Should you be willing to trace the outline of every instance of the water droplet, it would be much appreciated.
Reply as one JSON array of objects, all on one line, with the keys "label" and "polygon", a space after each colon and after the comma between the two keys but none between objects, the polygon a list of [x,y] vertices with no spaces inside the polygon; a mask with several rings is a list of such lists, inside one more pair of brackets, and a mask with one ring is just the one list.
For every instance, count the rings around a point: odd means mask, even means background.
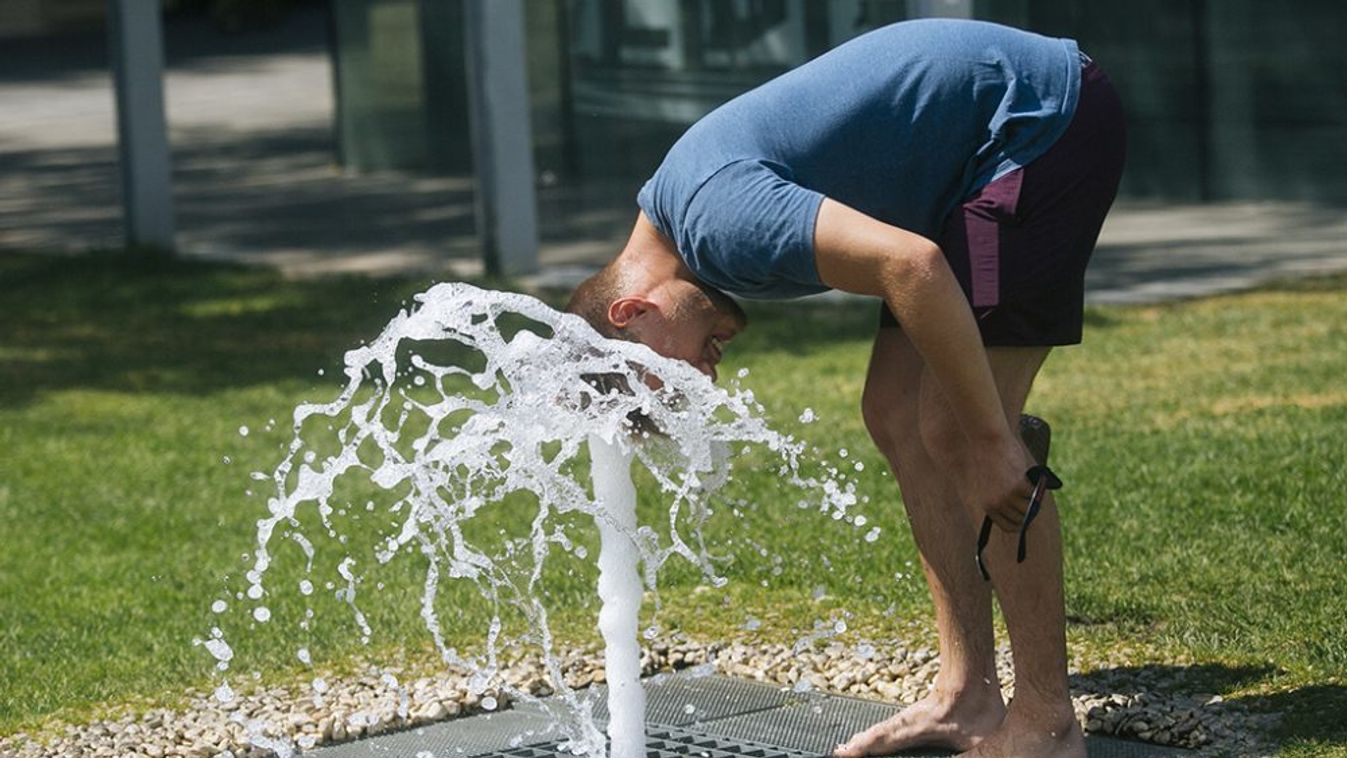
[{"label": "water droplet", "polygon": [[651,640],[656,638],[659,632],[658,627],[653,625],[646,628],[643,632],[644,639]]},{"label": "water droplet", "polygon": [[310,665],[312,662],[311,655],[308,649],[302,647],[297,650],[296,655],[299,660],[306,665]]},{"label": "water droplet", "polygon": [[806,407],[800,415],[798,419],[801,423],[807,424],[812,423],[817,419],[814,411],[812,408]]},{"label": "water droplet", "polygon": [[268,608],[264,606],[259,606],[253,610],[253,616],[256,621],[260,623],[265,623],[269,621],[271,614]]},{"label": "water droplet", "polygon": [[231,465],[233,461],[231,457],[227,455],[222,458],[223,465]]},{"label": "water droplet", "polygon": [[882,530],[878,527],[874,527],[863,537],[867,543],[872,543],[878,540]]},{"label": "water droplet", "polygon": [[243,437],[248,437],[250,429],[245,425],[239,427],[238,434]]},{"label": "water droplet", "polygon": [[862,527],[868,522],[868,518],[862,514],[857,514],[853,520],[854,526],[858,527]]},{"label": "water droplet", "polygon": [[743,628],[748,631],[755,631],[762,627],[762,622],[755,617],[749,616],[744,624]]},{"label": "water droplet", "polygon": [[588,554],[587,549],[581,545],[577,545],[574,551],[574,555],[578,558],[582,560],[586,558]]},{"label": "water droplet", "polygon": [[227,682],[223,682],[214,690],[214,696],[217,701],[221,703],[229,703],[233,701],[235,697],[235,693]]},{"label": "water droplet", "polygon": [[322,694],[328,691],[328,685],[323,678],[316,678],[312,680],[311,686],[315,693]]},{"label": "water droplet", "polygon": [[482,698],[481,705],[484,710],[493,711],[498,707],[498,703],[495,697],[489,695]]},{"label": "water droplet", "polygon": [[840,620],[835,621],[832,628],[835,633],[839,634],[844,633],[847,629],[847,625],[844,620],[838,619]]},{"label": "water droplet", "polygon": [[849,451],[845,448],[841,448],[839,451],[839,456],[844,459],[849,456]]},{"label": "water droplet", "polygon": [[689,703],[683,707],[683,713],[690,715],[696,712],[696,708],[693,704]]},{"label": "water droplet", "polygon": [[253,584],[248,589],[246,593],[248,598],[254,600],[260,599],[264,593],[262,586],[258,584]]},{"label": "water droplet", "polygon": [[740,368],[736,373],[737,377],[741,379],[745,378],[749,376],[750,372],[748,368]]},{"label": "water droplet", "polygon": [[305,596],[313,594],[314,589],[313,585],[309,580],[305,579],[299,582],[299,591]]},{"label": "water droplet", "polygon": [[226,664],[233,658],[233,652],[229,645],[221,638],[216,637],[203,643],[207,650],[219,663]]},{"label": "water droplet", "polygon": [[860,472],[864,471],[865,467],[864,463],[860,461],[856,461],[853,468],[856,472]]},{"label": "water droplet", "polygon": [[225,612],[227,609],[227,603],[223,600],[216,600],[211,607],[212,612],[219,614]]}]

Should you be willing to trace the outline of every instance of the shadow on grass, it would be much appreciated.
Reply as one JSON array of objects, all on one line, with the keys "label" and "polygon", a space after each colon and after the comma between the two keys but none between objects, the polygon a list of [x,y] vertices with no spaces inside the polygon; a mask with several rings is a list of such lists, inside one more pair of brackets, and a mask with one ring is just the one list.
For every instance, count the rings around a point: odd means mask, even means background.
[{"label": "shadow on grass", "polygon": [[[431,278],[371,278],[348,275],[289,281],[268,269],[213,264],[115,251],[63,257],[0,253],[0,300],[5,306],[0,326],[0,407],[23,406],[41,392],[80,389],[201,395],[232,388],[313,377],[317,369],[336,370],[345,351],[373,337],[416,294],[434,283]],[[849,302],[843,304],[751,305],[753,328],[735,343],[735,352],[778,351],[805,353],[815,346],[871,338],[876,317],[874,304]],[[552,292],[543,298],[558,308],[566,295]]]},{"label": "shadow on grass", "polygon": [[0,302],[4,302],[4,318],[0,325],[0,406],[21,406],[43,391],[77,389],[205,394],[228,388],[312,376],[317,369],[337,366],[343,351],[374,335],[411,295],[425,287],[423,280],[340,277],[288,282],[269,270],[193,263],[117,252],[65,257],[0,255]]},{"label": "shadow on grass", "polygon": [[1282,744],[1290,746],[1309,746],[1347,750],[1347,686],[1340,684],[1313,684],[1286,691],[1242,699],[1252,711],[1281,714],[1282,720],[1274,735]]},{"label": "shadow on grass", "polygon": [[[1267,736],[1286,747],[1347,749],[1347,721],[1342,718],[1347,712],[1347,686],[1334,682],[1302,686],[1263,694],[1226,697],[1226,702],[1251,714],[1273,717],[1276,725]],[[1275,680],[1284,673],[1272,666],[1232,666],[1220,664],[1198,664],[1188,666],[1150,665],[1102,669],[1072,676],[1072,689],[1131,695],[1149,691],[1166,691],[1192,695],[1198,693],[1222,694],[1277,684]]]}]

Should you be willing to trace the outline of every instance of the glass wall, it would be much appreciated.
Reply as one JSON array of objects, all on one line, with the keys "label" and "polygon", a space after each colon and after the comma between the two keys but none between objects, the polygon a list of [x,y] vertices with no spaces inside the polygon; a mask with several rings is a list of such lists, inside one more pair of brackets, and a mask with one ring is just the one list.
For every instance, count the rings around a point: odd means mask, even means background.
[{"label": "glass wall", "polygon": [[[723,102],[864,31],[906,17],[904,0],[819,2],[802,0],[568,0],[556,4],[559,65],[548,73],[557,113],[542,112],[535,106],[538,168],[543,179],[540,195],[540,217],[544,239],[587,234],[615,247],[629,230],[636,211],[634,196],[668,149],[688,126]],[[541,42],[546,31],[530,25],[530,56],[547,49]],[[529,14],[539,13],[539,3],[529,3]],[[531,60],[530,75],[540,67]],[[535,87],[535,97],[548,89]]]},{"label": "glass wall", "polygon": [[1105,66],[1121,93],[1130,116],[1130,156],[1122,192],[1129,196],[1181,200],[1292,200],[1333,203],[1347,202],[1347,46],[1347,5],[1335,0],[1307,0],[1293,4],[1261,3],[1254,0],[1140,0],[1128,4],[1088,3],[1083,0],[980,0],[974,4],[977,16],[1050,34],[1073,37]]},{"label": "glass wall", "polygon": [[570,90],[569,102],[574,138],[574,165],[583,175],[633,179],[653,170],[670,144],[691,124],[719,104],[865,30],[903,17],[904,2],[806,2],[802,0],[693,0],[686,2],[572,0],[566,3]]},{"label": "glass wall", "polygon": [[[1308,0],[1290,5],[1238,0],[1145,0],[1124,4],[1063,0],[973,0],[974,16],[1050,34],[1073,37],[1109,71],[1129,111],[1131,142],[1123,196],[1176,201],[1270,199],[1347,203],[1347,97],[1347,5],[1337,0]],[[530,85],[543,239],[589,236],[614,244],[631,221],[636,191],[680,133],[716,105],[864,31],[905,17],[930,4],[900,0],[527,0],[526,6]],[[470,173],[460,0],[333,0],[341,159],[356,171],[389,168],[444,174]]]}]

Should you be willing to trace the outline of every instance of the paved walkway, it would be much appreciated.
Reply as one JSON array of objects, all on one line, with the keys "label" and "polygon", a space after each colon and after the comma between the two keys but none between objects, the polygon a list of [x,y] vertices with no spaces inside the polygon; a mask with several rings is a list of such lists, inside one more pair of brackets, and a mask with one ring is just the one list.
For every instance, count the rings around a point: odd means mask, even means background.
[{"label": "paved walkway", "polygon": [[[321,13],[293,13],[281,27],[248,35],[222,36],[200,21],[178,20],[168,23],[166,96],[172,144],[179,247],[188,256],[274,265],[292,273],[429,271],[464,277],[479,274],[470,178],[344,174],[333,160],[331,77]],[[11,43],[0,71],[0,249],[75,250],[121,244],[121,230],[112,91],[102,36]],[[1269,279],[1347,270],[1347,216],[1342,210],[1287,203],[1157,206],[1122,202],[1107,225],[1087,283],[1091,302],[1147,302],[1244,288]],[[602,263],[621,244],[634,213],[634,186],[545,187],[540,192],[542,283],[568,284]]]}]

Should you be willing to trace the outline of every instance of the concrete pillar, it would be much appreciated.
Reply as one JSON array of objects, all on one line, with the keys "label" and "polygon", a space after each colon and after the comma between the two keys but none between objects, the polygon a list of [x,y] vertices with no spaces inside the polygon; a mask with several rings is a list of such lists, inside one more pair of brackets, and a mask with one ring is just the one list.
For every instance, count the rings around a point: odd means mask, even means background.
[{"label": "concrete pillar", "polygon": [[171,160],[167,135],[163,90],[164,58],[160,0],[109,0],[109,46],[115,77],[115,89],[126,240],[129,246],[147,246],[167,250],[174,249],[174,223],[171,187]]},{"label": "concrete pillar", "polygon": [[522,0],[466,0],[464,11],[469,98],[478,229],[488,273],[514,276],[538,270],[537,216],[529,100],[527,84]]}]

